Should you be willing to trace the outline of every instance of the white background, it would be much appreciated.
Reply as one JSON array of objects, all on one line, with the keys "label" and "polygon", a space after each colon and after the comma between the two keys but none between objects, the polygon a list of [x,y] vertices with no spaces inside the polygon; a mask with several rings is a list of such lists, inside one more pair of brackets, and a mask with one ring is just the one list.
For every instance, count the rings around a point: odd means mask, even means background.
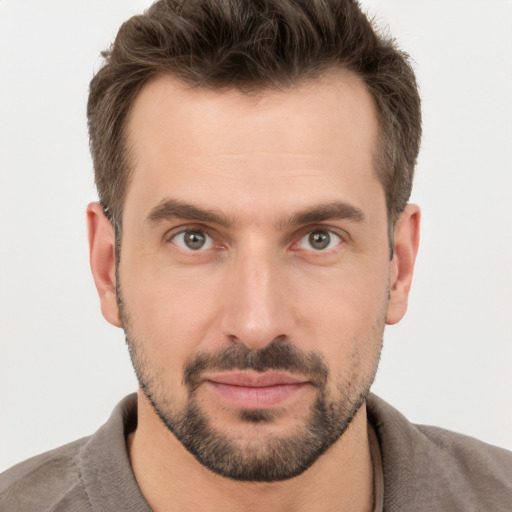
[{"label": "white background", "polygon": [[[141,0],[0,0],[0,470],[29,456],[96,431],[121,397],[137,388],[121,332],[103,321],[89,269],[84,213],[87,202],[95,198],[85,116],[88,83],[100,63],[99,52],[108,46],[122,21],[149,4]],[[507,0],[367,0],[363,4],[376,14],[414,58],[424,102],[424,138],[413,199],[423,207],[422,240],[408,316],[399,325],[387,329],[382,363],[374,390],[416,422],[436,424],[512,449],[512,43],[512,3]]]}]

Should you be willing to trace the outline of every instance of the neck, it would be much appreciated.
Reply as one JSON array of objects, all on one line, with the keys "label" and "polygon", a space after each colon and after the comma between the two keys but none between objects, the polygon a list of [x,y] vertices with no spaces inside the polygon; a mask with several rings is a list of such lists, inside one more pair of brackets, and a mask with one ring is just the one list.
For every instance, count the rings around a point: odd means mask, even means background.
[{"label": "neck", "polygon": [[143,394],[139,390],[138,403],[138,427],[128,438],[129,457],[138,483],[143,495],[155,512],[176,511],[180,512],[201,510],[207,512],[261,511],[274,510],[299,512],[332,511],[336,510],[371,511],[373,502],[373,476],[367,430],[366,407],[362,406],[343,436],[307,470],[297,477],[278,482],[268,483],[238,482],[215,474],[201,465],[164,426]]}]

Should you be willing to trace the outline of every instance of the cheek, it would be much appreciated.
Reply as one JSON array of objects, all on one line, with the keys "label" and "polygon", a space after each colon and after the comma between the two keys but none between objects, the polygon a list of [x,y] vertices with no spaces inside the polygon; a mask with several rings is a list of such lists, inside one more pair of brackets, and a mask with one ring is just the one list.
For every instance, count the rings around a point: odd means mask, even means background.
[{"label": "cheek", "polygon": [[378,264],[372,261],[366,264],[354,265],[347,263],[338,269],[327,269],[327,271],[304,272],[299,276],[294,276],[295,286],[305,305],[304,310],[311,312],[312,316],[327,327],[337,326],[343,330],[347,329],[351,326],[364,328],[372,324],[376,317],[382,314],[383,309],[387,303],[388,291],[388,263]]},{"label": "cheek", "polygon": [[328,363],[330,374],[329,383],[330,395],[335,401],[340,395],[354,401],[362,394],[366,392],[373,381],[380,357],[385,321],[385,301],[382,299],[371,304],[370,298],[356,297],[349,295],[343,296],[335,306],[331,303],[324,303],[324,308],[318,308],[316,312],[316,318],[326,320],[317,322],[318,329],[315,334],[315,339],[318,346],[313,349],[320,351]]},{"label": "cheek", "polygon": [[218,287],[218,274],[199,267],[185,270],[174,268],[149,256],[123,260],[120,269],[120,276],[123,300],[130,319],[131,332],[133,336],[145,340],[145,344],[161,356],[183,364],[205,339],[209,337],[217,316],[215,291]]},{"label": "cheek", "polygon": [[301,331],[310,333],[311,341],[303,340],[310,345],[316,343],[310,348],[324,352],[331,366],[343,366],[347,368],[355,361],[364,366],[367,360],[370,366],[380,349],[387,305],[387,275],[386,268],[381,268],[377,271],[368,268],[364,271],[347,268],[342,271],[317,279],[301,288],[300,295],[303,299],[301,307]]}]

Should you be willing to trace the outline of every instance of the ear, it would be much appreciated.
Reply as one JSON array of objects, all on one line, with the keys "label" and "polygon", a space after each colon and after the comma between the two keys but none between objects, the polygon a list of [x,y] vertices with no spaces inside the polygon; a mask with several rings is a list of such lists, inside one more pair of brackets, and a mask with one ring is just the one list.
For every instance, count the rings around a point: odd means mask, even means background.
[{"label": "ear", "polygon": [[390,293],[386,321],[390,325],[395,324],[401,320],[406,313],[409,293],[413,275],[414,266],[419,244],[420,224],[420,210],[418,206],[409,204],[407,205],[395,227],[394,240],[394,255],[391,262],[390,283]]},{"label": "ear", "polygon": [[115,237],[114,230],[111,223],[104,214],[102,208],[99,203],[93,202],[88,205],[87,210],[87,219],[89,246],[90,264],[96,287],[99,295],[102,313],[106,320],[113,325],[117,327],[121,327],[120,317],[116,299],[115,253]]}]

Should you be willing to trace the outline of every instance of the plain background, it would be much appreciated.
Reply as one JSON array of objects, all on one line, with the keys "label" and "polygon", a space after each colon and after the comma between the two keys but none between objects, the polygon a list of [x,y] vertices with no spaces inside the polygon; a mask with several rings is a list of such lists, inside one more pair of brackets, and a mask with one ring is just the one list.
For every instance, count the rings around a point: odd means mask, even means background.
[{"label": "plain background", "polygon": [[[86,127],[85,108],[89,80],[100,64],[99,52],[110,44],[121,22],[150,4],[140,0],[0,0],[0,470],[29,456],[94,432],[106,419],[119,399],[137,387],[121,331],[103,321],[89,269],[84,213],[86,204],[95,198]],[[422,241],[408,315],[399,325],[387,329],[383,356],[374,390],[415,422],[437,424],[512,449],[512,99],[512,3],[507,0],[368,0],[363,3],[391,32],[414,59],[424,103],[424,137],[413,198],[423,209]]]}]

